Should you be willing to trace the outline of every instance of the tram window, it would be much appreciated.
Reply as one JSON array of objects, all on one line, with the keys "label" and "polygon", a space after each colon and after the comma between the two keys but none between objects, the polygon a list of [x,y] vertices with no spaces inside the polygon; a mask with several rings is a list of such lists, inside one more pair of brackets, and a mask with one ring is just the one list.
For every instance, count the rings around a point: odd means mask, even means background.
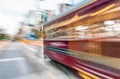
[{"label": "tram window", "polygon": [[[117,6],[102,13],[97,15],[92,16],[88,16],[90,14],[86,15],[82,15],[85,16],[86,16],[88,17],[85,17],[85,20],[84,18],[80,20],[80,21],[75,20],[77,19],[74,20],[77,21],[77,24],[76,26],[76,22],[73,22],[71,25],[70,21],[71,23],[73,19],[72,20],[70,19],[64,20],[64,21],[53,24],[53,26],[50,25],[52,29],[48,30],[47,30],[46,34],[46,38],[49,39],[56,39],[56,38],[60,39],[64,39],[66,38],[71,39],[86,38],[102,37],[112,36],[116,36],[120,35],[120,21],[119,17],[120,7],[118,4]],[[67,28],[62,28],[64,27],[69,27]],[[117,18],[119,19],[114,19]],[[82,22],[85,21],[87,22]],[[54,26],[55,28],[52,27]],[[79,24],[80,22],[80,26]]]}]

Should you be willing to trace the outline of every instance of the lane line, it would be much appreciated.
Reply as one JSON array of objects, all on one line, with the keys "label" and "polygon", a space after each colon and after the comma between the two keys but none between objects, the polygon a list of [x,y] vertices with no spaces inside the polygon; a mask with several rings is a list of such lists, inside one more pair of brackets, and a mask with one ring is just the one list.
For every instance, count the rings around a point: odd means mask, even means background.
[{"label": "lane line", "polygon": [[15,58],[10,58],[4,59],[0,59],[0,62],[4,62],[15,61],[23,60],[26,59],[22,57],[19,57]]}]

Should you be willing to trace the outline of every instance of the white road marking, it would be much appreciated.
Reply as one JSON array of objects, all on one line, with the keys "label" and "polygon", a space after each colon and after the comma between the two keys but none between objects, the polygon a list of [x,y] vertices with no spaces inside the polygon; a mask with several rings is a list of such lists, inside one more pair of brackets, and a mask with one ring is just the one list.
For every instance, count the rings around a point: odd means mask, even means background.
[{"label": "white road marking", "polygon": [[0,59],[0,62],[4,62],[15,61],[22,60],[26,59],[22,57],[19,57],[15,58],[10,58],[4,59]]}]

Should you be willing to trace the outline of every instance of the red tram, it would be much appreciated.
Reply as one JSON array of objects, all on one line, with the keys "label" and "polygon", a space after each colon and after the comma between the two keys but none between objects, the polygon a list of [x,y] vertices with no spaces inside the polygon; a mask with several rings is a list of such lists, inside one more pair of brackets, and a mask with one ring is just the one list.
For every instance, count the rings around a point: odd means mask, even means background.
[{"label": "red tram", "polygon": [[58,17],[54,18],[46,23],[47,24],[44,24],[45,37],[44,44],[45,48],[44,49],[45,55],[46,55],[53,60],[57,61],[61,63],[78,71],[79,75],[85,79],[120,79],[120,0],[83,0],[76,6],[72,8],[68,11],[63,13]]}]

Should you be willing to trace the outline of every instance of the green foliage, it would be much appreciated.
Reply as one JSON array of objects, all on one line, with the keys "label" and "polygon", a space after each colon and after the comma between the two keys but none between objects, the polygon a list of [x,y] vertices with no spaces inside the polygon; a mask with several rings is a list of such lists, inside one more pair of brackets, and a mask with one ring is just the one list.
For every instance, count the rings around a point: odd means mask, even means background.
[{"label": "green foliage", "polygon": [[4,39],[5,37],[5,35],[3,33],[4,30],[2,29],[0,29],[0,39]]},{"label": "green foliage", "polygon": [[36,29],[33,29],[35,33],[35,37],[37,38],[41,38],[42,36],[42,32]]},{"label": "green foliage", "polygon": [[0,33],[0,39],[4,39],[5,35]]}]

